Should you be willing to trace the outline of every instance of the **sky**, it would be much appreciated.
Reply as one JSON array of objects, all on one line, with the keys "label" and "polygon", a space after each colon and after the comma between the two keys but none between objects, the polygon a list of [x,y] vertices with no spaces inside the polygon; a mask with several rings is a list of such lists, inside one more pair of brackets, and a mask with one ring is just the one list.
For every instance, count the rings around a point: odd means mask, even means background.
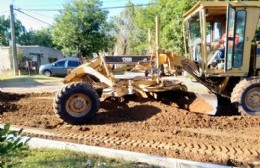
[{"label": "sky", "polygon": [[[20,20],[27,30],[38,30],[42,28],[45,28],[53,24],[55,16],[56,16],[60,13],[57,11],[35,11],[35,9],[42,9],[40,10],[46,9],[51,10],[62,9],[64,4],[71,1],[72,0],[0,0],[0,15],[4,15],[9,16],[10,14],[10,4],[12,4],[12,2],[15,9],[19,9],[26,14],[23,14],[15,10],[14,9],[15,17],[19,20]],[[103,0],[103,6],[104,8],[109,7],[114,7],[125,6],[125,5],[129,0]],[[119,14],[123,9],[124,8],[115,8],[113,9],[108,9],[109,13],[109,17]],[[150,0],[131,0],[134,4],[145,4],[149,3]],[[37,19],[34,19],[26,15],[27,14],[32,16]],[[38,19],[41,20],[41,21],[36,20]]]}]

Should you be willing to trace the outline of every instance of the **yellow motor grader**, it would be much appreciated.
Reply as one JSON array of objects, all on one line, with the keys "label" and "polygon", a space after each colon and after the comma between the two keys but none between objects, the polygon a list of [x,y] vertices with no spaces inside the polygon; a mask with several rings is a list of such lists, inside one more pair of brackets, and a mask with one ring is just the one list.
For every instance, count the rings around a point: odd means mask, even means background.
[{"label": "yellow motor grader", "polygon": [[[146,98],[148,94],[172,90],[186,90],[186,86],[175,80],[166,80],[160,77],[160,65],[167,64],[169,68],[179,67],[186,71],[191,75],[199,82],[216,94],[231,98],[232,103],[238,108],[239,112],[250,115],[260,115],[260,80],[259,76],[260,64],[260,50],[259,37],[256,37],[257,23],[259,27],[260,7],[260,2],[252,1],[241,2],[199,2],[184,15],[185,26],[184,24],[186,56],[180,56],[170,52],[161,52],[159,42],[159,27],[156,23],[156,53],[144,56],[99,56],[73,70],[66,76],[64,82],[68,84],[56,94],[54,101],[54,112],[63,120],[71,124],[83,124],[90,120],[99,109],[100,100],[111,96],[116,97],[122,97],[128,94],[138,94]],[[145,73],[141,76],[118,78],[114,75],[119,71],[123,71],[125,68],[112,69],[110,64],[120,64],[133,65],[147,72],[151,70],[154,73]],[[220,49],[212,46],[214,42],[220,40],[225,33],[224,56],[216,60],[216,56]],[[217,97],[213,96],[214,101],[207,100],[212,109],[209,113],[215,115],[217,107]],[[211,95],[208,99],[212,99]]]}]

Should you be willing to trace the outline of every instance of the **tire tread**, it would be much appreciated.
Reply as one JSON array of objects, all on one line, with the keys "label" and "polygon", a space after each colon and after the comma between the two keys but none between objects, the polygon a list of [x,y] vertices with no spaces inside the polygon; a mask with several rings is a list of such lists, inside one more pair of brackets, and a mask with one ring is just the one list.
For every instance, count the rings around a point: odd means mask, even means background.
[{"label": "tire tread", "polygon": [[[71,83],[67,85],[59,91],[56,94],[54,98],[53,104],[53,108],[56,115],[59,119],[71,124],[76,125],[84,124],[88,121],[95,115],[98,110],[100,106],[99,96],[97,92],[92,88],[88,85],[84,83],[80,82],[74,82],[76,83]],[[94,110],[92,110],[86,115],[82,117],[78,118],[70,116],[67,112],[62,111],[62,104],[64,96],[65,96],[77,89],[81,89],[87,91],[92,96],[95,101],[95,105]]]},{"label": "tire tread", "polygon": [[242,106],[241,105],[241,97],[244,90],[248,87],[253,84],[260,83],[260,79],[258,78],[246,78],[248,79],[244,79],[239,82],[234,88],[232,93],[231,94],[231,103],[237,108],[239,113],[243,115],[251,115],[249,114],[243,110]]}]

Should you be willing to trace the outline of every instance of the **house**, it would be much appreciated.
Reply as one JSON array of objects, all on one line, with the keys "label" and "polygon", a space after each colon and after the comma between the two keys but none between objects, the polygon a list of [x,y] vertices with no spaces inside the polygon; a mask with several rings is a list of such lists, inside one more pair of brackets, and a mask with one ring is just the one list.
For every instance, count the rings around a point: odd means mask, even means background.
[{"label": "house", "polygon": [[[59,59],[64,58],[64,56],[61,51],[52,48],[35,45],[31,46],[17,46],[17,49],[18,61],[23,60],[23,62],[19,64],[25,65],[25,61],[32,61],[37,62],[38,67],[43,64],[51,63]],[[1,46],[0,49],[0,70],[7,70],[12,68],[13,66],[13,61],[11,47],[7,46]],[[23,57],[23,59],[19,58],[22,57]]]}]

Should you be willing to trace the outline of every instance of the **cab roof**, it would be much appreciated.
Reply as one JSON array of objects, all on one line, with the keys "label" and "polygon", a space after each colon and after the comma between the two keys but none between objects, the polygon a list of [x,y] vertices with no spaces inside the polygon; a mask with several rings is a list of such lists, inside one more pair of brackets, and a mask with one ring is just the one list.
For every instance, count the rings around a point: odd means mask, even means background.
[{"label": "cab roof", "polygon": [[195,5],[188,11],[183,15],[184,20],[186,20],[195,13],[199,10],[203,8],[205,8],[209,12],[213,13],[215,12],[219,14],[221,13],[225,14],[228,4],[230,4],[235,7],[251,7],[260,8],[260,1],[242,1],[224,2],[216,2],[202,1],[204,2],[199,2]]}]

